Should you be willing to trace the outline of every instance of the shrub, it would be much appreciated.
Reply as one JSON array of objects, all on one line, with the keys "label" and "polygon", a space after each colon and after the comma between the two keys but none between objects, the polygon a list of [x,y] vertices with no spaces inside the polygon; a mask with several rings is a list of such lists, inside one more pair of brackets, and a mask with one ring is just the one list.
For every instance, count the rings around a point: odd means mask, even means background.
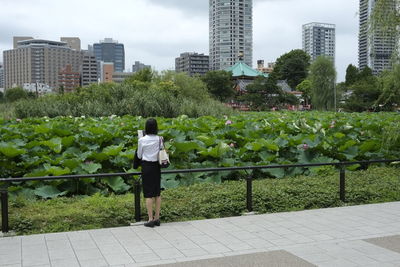
[{"label": "shrub", "polygon": [[[340,201],[338,192],[339,184],[339,176],[337,171],[323,177],[316,176],[279,179],[267,179],[255,181],[253,185],[253,204],[254,210],[263,213],[281,212],[288,211],[375,203],[400,200],[400,188],[399,169],[387,167],[373,167],[366,171],[347,172],[346,179],[346,203]],[[10,212],[10,227],[20,234],[67,231],[129,225],[134,217],[133,195],[129,194],[117,196],[111,195],[107,197],[97,194],[90,197],[58,198],[46,201],[40,200],[35,201],[21,198],[12,198]],[[166,222],[237,216],[246,211],[246,182],[242,181],[229,181],[222,184],[216,184],[206,183],[166,190],[162,193],[162,221]],[[141,215],[145,220],[146,214],[143,198],[141,204]]]},{"label": "shrub", "polygon": [[20,87],[16,87],[16,88],[7,89],[5,92],[5,100],[8,102],[14,102],[21,99],[25,99],[28,98],[28,94],[27,93],[24,89]]},{"label": "shrub", "polygon": [[[106,83],[98,85],[94,84],[69,94],[44,96],[36,100],[26,100],[16,103],[15,108],[15,112],[19,118],[35,117],[46,116],[50,117],[65,116],[88,116],[95,117],[115,115],[134,115],[148,117],[154,117],[158,116],[170,118],[185,114],[191,117],[196,117],[204,115],[211,115],[216,116],[226,114],[233,114],[232,110],[221,103],[212,99],[207,90],[203,82],[198,78],[192,78],[183,73],[178,73],[166,72],[161,75],[149,74],[132,76],[122,84]],[[147,81],[152,77],[153,81]]]}]

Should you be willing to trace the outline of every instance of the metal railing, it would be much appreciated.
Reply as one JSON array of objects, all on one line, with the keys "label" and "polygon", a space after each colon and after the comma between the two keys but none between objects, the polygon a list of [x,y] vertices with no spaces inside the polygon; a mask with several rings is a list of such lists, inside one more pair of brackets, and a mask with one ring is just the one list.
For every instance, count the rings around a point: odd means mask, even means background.
[{"label": "metal railing", "polygon": [[[176,170],[167,170],[160,172],[163,174],[178,174],[182,173],[209,172],[235,171],[246,170],[274,169],[279,168],[300,168],[309,167],[332,166],[338,167],[340,170],[339,195],[341,201],[345,202],[345,166],[360,164],[360,165],[364,166],[376,163],[385,163],[400,162],[400,158],[393,160],[379,160],[363,161],[345,162],[323,163],[298,164],[278,165],[243,166],[239,167],[209,168],[188,169]],[[0,183],[4,184],[0,189],[2,224],[2,232],[5,233],[9,232],[8,199],[8,185],[13,182],[34,181],[64,180],[68,180],[88,178],[103,178],[119,176],[127,178],[131,177],[140,176],[142,172],[133,172],[131,173],[118,173],[96,174],[76,175],[54,176],[32,177],[4,178],[0,178]],[[135,217],[135,221],[141,221],[141,213],[140,196],[141,188],[140,179],[135,179],[133,188],[134,194]],[[249,212],[253,212],[252,189],[252,184],[253,178],[251,174],[246,179],[246,207]]]}]

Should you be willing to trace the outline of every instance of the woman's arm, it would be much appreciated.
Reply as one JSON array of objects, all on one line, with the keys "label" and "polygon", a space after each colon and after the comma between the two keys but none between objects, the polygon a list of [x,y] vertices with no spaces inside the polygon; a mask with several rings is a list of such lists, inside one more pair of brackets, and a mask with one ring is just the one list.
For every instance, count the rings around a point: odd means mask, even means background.
[{"label": "woman's arm", "polygon": [[142,143],[140,138],[139,140],[138,143],[137,155],[139,159],[142,159],[143,149]]}]

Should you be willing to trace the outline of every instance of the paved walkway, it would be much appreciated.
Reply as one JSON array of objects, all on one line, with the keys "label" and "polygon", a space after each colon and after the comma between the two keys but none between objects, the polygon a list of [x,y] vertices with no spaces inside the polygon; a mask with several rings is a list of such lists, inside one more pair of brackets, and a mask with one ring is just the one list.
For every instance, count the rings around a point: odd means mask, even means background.
[{"label": "paved walkway", "polygon": [[0,266],[142,266],[167,264],[169,266],[234,266],[245,263],[250,266],[400,266],[400,202],[380,204],[269,214],[175,223],[167,223],[153,229],[136,226],[62,233],[0,238]]}]

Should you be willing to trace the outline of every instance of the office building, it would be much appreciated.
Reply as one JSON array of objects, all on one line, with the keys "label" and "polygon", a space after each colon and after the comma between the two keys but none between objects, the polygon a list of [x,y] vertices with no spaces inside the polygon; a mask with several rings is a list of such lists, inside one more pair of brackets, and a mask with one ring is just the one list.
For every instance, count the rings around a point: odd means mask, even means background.
[{"label": "office building", "polygon": [[312,22],[314,23],[309,23],[302,26],[302,43],[303,51],[310,55],[312,62],[319,56],[325,56],[331,58],[335,63],[335,24],[321,23]]},{"label": "office building", "polygon": [[117,72],[123,72],[125,69],[125,56],[124,45],[119,43],[111,38],[106,38],[98,43],[93,44],[93,52],[95,56],[97,61],[109,62],[114,64],[114,70]]},{"label": "office building", "polygon": [[4,70],[3,65],[0,61],[0,89],[4,89]]},{"label": "office building", "polygon": [[59,90],[63,93],[67,93],[72,92],[77,88],[80,86],[80,72],[76,72],[72,70],[72,67],[69,63],[68,65],[60,71],[58,77],[59,81],[58,82]]},{"label": "office building", "polygon": [[75,50],[80,51],[81,49],[81,43],[80,38],[76,37],[61,37],[59,41],[67,43],[67,46],[72,49]]},{"label": "office building", "polygon": [[86,86],[93,83],[97,83],[98,81],[98,64],[94,55],[90,54],[89,51],[84,51],[83,58],[81,73],[81,84],[82,86]]},{"label": "office building", "polygon": [[139,61],[135,61],[135,63],[136,64],[132,65],[132,72],[134,73],[143,69],[147,68],[151,68],[151,66],[150,65],[146,65],[142,63]]},{"label": "office building", "polygon": [[252,8],[252,0],[209,0],[209,50],[210,70],[223,70],[235,64],[241,59],[248,65],[252,67],[253,47]]},{"label": "office building", "polygon": [[185,53],[181,53],[180,56],[175,59],[175,68],[176,72],[185,72],[192,76],[196,74],[203,75],[209,71],[209,56],[203,54],[199,54],[194,52],[192,53],[187,52]]},{"label": "office building", "polygon": [[14,39],[14,43],[17,42],[17,48],[9,50],[3,51],[4,65],[5,89],[11,88],[15,86],[22,86],[26,83],[40,83],[45,84],[53,88],[58,88],[59,85],[58,72],[70,64],[73,72],[79,72],[82,65],[82,52],[72,49],[64,42],[53,41],[37,39],[18,40]]},{"label": "office building", "polygon": [[[396,48],[396,38],[388,35],[378,29],[371,30],[369,26],[369,19],[372,13],[376,0],[360,0],[359,13],[359,45],[358,56],[359,70],[367,67],[371,68],[374,74],[380,74],[383,70],[391,68],[391,61],[392,55]],[[391,2],[389,0],[387,9],[393,9],[397,7],[395,1]]]},{"label": "office building", "polygon": [[122,83],[129,77],[133,75],[133,73],[131,72],[114,72],[112,76],[112,81],[116,83]]},{"label": "office building", "polygon": [[109,62],[105,62],[101,61],[100,63],[99,61],[99,73],[100,73],[99,77],[101,82],[112,82],[113,80],[113,75],[115,71],[114,67],[114,63]]}]

